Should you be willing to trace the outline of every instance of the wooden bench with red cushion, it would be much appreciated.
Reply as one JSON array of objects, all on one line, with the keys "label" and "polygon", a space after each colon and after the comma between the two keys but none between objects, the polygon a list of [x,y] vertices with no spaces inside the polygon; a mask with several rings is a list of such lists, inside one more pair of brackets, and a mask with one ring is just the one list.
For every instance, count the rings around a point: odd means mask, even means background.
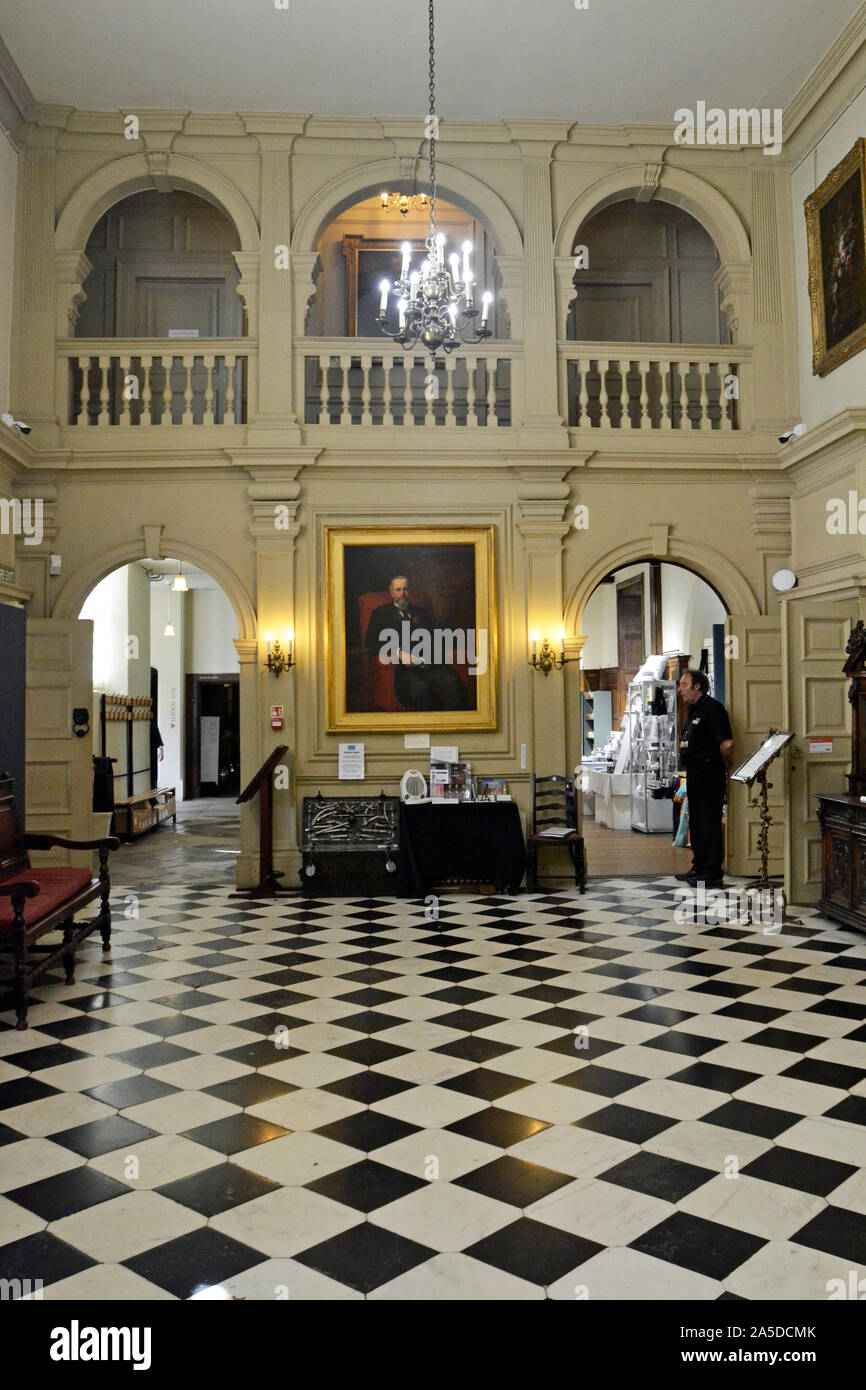
[{"label": "wooden bench with red cushion", "polygon": [[[17,1029],[25,1029],[31,982],[62,958],[67,982],[74,982],[74,954],[76,945],[98,927],[105,952],[110,948],[111,920],[109,903],[110,885],[107,855],[121,843],[114,837],[89,841],[73,841],[49,835],[23,833],[16,810],[12,778],[0,773],[0,950],[12,954],[14,961]],[[54,847],[99,851],[99,876],[94,879],[87,868],[56,867],[32,868],[28,850],[46,850]],[[100,901],[97,916],[84,924],[75,924],[75,914],[98,897]],[[61,939],[41,943],[41,938],[60,931]]]}]

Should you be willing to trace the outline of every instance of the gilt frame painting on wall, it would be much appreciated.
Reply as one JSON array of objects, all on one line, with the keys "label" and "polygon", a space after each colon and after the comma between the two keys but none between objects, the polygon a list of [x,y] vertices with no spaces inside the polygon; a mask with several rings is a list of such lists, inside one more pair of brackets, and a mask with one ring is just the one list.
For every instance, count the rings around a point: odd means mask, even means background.
[{"label": "gilt frame painting on wall", "polygon": [[813,347],[813,374],[823,377],[866,347],[866,141],[862,137],[805,202],[809,267],[809,291],[812,319]]},{"label": "gilt frame painting on wall", "polygon": [[371,527],[325,528],[325,631],[329,731],[441,731],[496,729],[497,624],[493,527]]}]

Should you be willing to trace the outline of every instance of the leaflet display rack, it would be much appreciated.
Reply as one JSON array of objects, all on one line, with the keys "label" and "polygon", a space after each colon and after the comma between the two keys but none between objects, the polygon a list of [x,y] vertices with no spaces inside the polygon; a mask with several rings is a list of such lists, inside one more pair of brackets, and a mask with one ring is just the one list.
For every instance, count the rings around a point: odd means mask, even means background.
[{"label": "leaflet display rack", "polygon": [[631,828],[644,833],[671,833],[671,801],[660,796],[676,774],[678,756],[677,731],[676,682],[649,678],[631,682],[628,687],[626,710],[630,743],[631,807]]}]

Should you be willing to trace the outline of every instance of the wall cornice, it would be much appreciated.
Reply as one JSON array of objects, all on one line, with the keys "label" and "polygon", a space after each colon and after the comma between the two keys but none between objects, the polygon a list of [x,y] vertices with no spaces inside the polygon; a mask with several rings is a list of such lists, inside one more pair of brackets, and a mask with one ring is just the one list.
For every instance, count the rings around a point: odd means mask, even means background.
[{"label": "wall cornice", "polygon": [[780,450],[779,465],[782,470],[791,472],[798,483],[811,466],[839,454],[846,454],[850,449],[861,454],[866,444],[866,407],[857,407],[844,410],[811,429],[807,433]]},{"label": "wall cornice", "polygon": [[[852,94],[866,76],[866,3],[865,1],[783,111],[786,152],[796,158],[821,136],[828,123],[828,113],[821,112],[822,99],[832,91],[832,120],[844,101],[849,85]],[[847,75],[846,70],[852,63],[856,63],[857,71]]]},{"label": "wall cornice", "polygon": [[0,123],[9,135],[13,144],[17,147],[21,125],[29,120],[32,110],[36,103],[34,96],[3,40],[0,37]]}]

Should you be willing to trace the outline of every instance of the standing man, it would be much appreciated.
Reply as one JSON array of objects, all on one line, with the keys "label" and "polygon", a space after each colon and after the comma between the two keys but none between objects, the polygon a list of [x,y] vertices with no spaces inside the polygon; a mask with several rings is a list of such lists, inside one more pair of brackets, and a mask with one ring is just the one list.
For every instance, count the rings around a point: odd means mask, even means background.
[{"label": "standing man", "polygon": [[680,740],[680,764],[686,770],[690,836],[694,863],[688,873],[677,875],[677,879],[695,887],[701,881],[707,887],[718,886],[723,882],[722,861],[724,852],[722,819],[727,777],[733,744],[731,727],[725,707],[709,695],[709,680],[705,672],[689,670],[682,674],[677,688],[688,709]]}]

